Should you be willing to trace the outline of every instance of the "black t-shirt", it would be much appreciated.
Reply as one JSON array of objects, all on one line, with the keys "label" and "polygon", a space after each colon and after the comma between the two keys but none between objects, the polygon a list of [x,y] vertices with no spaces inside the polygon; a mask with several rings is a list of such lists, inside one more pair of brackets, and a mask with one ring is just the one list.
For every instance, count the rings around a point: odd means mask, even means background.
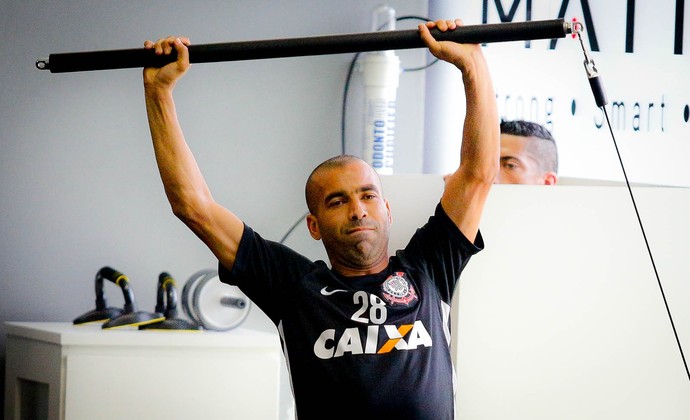
[{"label": "black t-shirt", "polygon": [[313,262],[279,243],[266,240],[246,225],[232,271],[219,266],[220,281],[238,286],[277,325],[290,374],[297,415],[300,420],[334,418],[452,419],[454,414],[454,373],[450,353],[450,303],[459,275],[471,256],[483,248],[483,240],[479,233],[474,245],[462,234],[438,205],[435,213],[422,228],[418,229],[406,247],[390,259],[387,269],[375,275],[344,277],[330,270],[323,261]]}]

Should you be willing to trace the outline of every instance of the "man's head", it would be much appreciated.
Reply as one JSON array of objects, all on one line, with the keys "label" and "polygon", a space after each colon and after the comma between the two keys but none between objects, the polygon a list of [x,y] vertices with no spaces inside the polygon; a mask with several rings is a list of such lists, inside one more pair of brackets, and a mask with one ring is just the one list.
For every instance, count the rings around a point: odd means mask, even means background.
[{"label": "man's head", "polygon": [[499,173],[494,183],[501,184],[529,184],[552,185],[557,183],[558,177],[558,155],[555,140],[547,129],[536,123],[520,120],[514,121],[502,121],[500,126],[501,134],[501,163]]},{"label": "man's head", "polygon": [[310,214],[307,217],[307,223],[311,236],[317,240],[322,240],[334,269],[345,275],[366,272],[377,272],[387,264],[389,231],[392,220],[388,202],[383,196],[381,181],[377,172],[364,161],[354,156],[342,155],[329,159],[318,166],[308,178],[305,189],[305,195]]}]

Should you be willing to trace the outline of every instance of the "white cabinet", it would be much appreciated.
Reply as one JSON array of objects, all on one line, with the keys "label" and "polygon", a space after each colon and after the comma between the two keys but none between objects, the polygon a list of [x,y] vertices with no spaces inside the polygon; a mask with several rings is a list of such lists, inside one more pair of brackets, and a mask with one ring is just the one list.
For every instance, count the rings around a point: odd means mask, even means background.
[{"label": "white cabinet", "polygon": [[108,419],[255,419],[278,419],[281,356],[278,335],[239,328],[227,332],[205,331],[141,331],[134,329],[102,330],[99,324],[75,326],[69,323],[7,322],[7,340],[5,418],[9,420],[31,417],[46,417],[51,420]]}]

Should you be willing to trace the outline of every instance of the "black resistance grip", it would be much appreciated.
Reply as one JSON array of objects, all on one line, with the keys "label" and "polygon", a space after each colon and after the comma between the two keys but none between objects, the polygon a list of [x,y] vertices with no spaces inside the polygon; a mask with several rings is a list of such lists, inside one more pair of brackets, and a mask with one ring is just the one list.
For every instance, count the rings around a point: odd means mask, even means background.
[{"label": "black resistance grip", "polygon": [[[194,45],[189,45],[190,63],[203,63],[317,55],[420,48],[425,47],[417,29],[412,29],[310,37]],[[48,59],[37,60],[36,64],[37,68],[55,73],[131,68],[160,67],[174,61],[176,54],[158,56],[150,49],[130,49],[50,54]],[[460,43],[487,43],[561,38],[572,32],[572,26],[563,19],[460,26],[453,31],[441,32],[434,28],[431,32],[438,41],[452,41]]]}]

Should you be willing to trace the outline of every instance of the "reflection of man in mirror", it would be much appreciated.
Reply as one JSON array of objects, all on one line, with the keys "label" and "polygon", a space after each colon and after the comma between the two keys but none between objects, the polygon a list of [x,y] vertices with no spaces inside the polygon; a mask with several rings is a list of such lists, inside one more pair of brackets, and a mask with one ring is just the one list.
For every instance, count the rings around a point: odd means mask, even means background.
[{"label": "reflection of man in mirror", "polygon": [[554,138],[548,130],[539,124],[522,120],[502,121],[500,126],[501,136],[500,171],[494,182],[498,184],[518,184],[555,185],[558,180],[558,159],[557,148]]}]

